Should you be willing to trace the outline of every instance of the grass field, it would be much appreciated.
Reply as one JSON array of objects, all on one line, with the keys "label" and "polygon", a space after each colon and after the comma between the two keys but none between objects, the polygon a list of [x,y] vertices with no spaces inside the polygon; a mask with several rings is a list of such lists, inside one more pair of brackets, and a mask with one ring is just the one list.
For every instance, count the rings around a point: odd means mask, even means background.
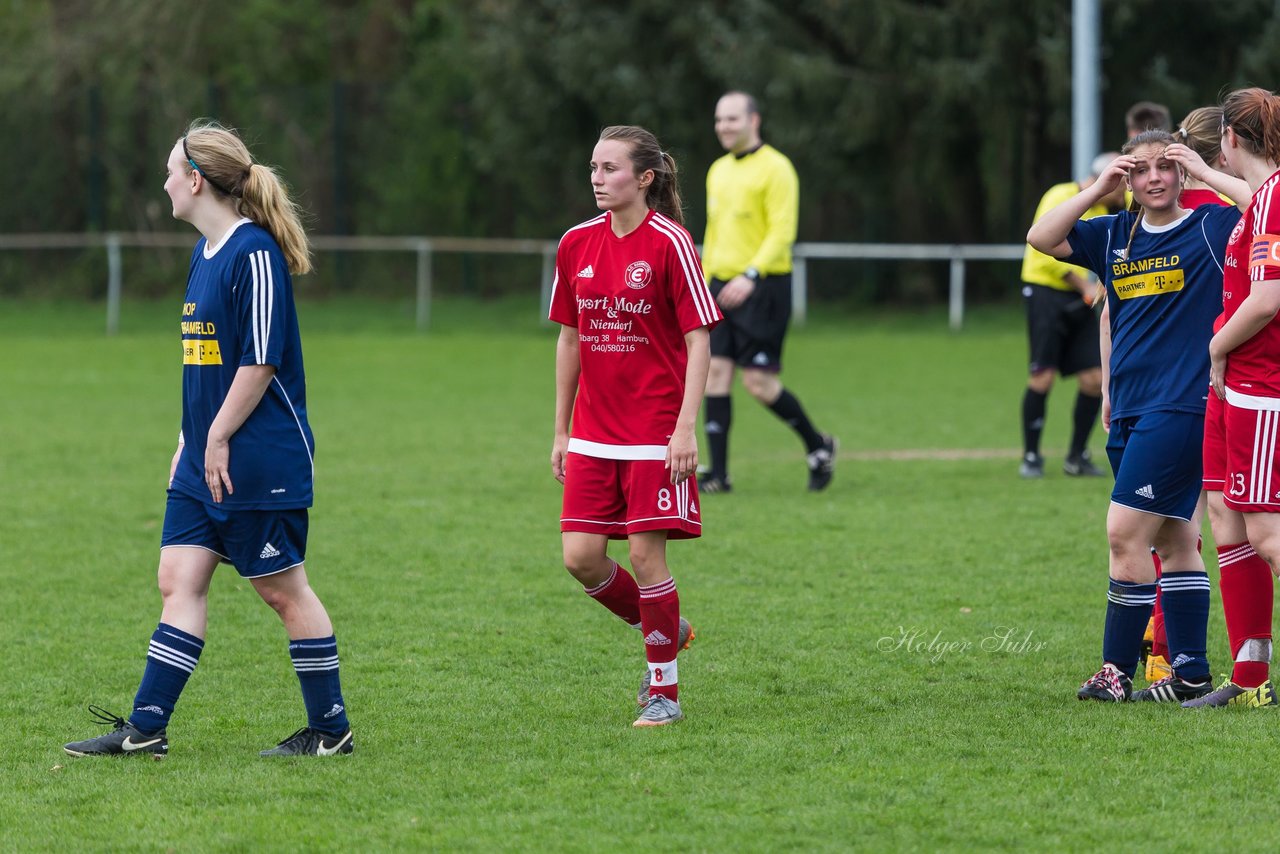
[{"label": "grass field", "polygon": [[[207,650],[178,708],[165,761],[66,758],[61,743],[97,734],[86,703],[127,714],[159,608],[154,577],[167,467],[178,425],[180,362],[174,306],[126,305],[121,336],[103,337],[101,306],[0,302],[0,722],[13,743],[0,757],[6,795],[0,803],[0,850],[280,851],[299,850],[797,850],[1159,849],[1207,846],[1228,825],[1233,849],[1271,849],[1274,713],[1079,704],[1073,691],[1097,667],[1106,585],[1104,522],[1109,482],[1067,480],[1058,468],[1074,388],[1065,384],[1050,401],[1049,476],[1037,483],[1017,479],[1017,416],[1025,355],[1019,315],[978,312],[958,336],[936,315],[820,318],[791,338],[786,377],[823,428],[838,434],[844,449],[831,490],[808,495],[800,444],[770,415],[740,395],[734,420],[734,494],[704,499],[705,538],[671,546],[672,566],[699,638],[680,661],[686,722],[656,731],[633,731],[634,692],[644,661],[638,636],[585,597],[559,564],[559,487],[549,476],[554,331],[538,324],[533,303],[440,304],[430,336],[413,335],[409,306],[326,303],[301,306],[318,468],[307,570],[335,620],[357,753],[337,760],[265,761],[256,754],[305,722],[279,621],[229,568],[214,579]],[[1215,589],[1209,651],[1216,674],[1227,667],[1226,639]],[[888,452],[996,450],[1009,454],[892,454]]]}]

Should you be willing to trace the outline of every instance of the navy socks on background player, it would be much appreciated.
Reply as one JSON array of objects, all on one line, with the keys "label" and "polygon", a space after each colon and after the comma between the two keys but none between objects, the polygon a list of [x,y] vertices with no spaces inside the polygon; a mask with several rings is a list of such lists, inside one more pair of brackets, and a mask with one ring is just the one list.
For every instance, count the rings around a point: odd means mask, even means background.
[{"label": "navy socks on background player", "polygon": [[[723,482],[728,480],[728,450],[729,436],[732,420],[732,398],[726,394],[705,397],[705,427],[711,460],[708,478]],[[779,396],[768,408],[781,420],[794,430],[805,444],[806,453],[812,453],[824,447],[824,437],[814,427],[798,399],[784,388]]]},{"label": "navy socks on background player", "polygon": [[[1040,457],[1041,440],[1047,409],[1047,393],[1039,393],[1027,387],[1022,403],[1022,420],[1024,459]],[[1102,401],[1101,397],[1078,392],[1074,403],[1072,436],[1067,457],[1072,460],[1078,460],[1085,451],[1094,426],[1098,420]]]},{"label": "navy socks on background player", "polygon": [[1022,404],[1022,416],[1024,455],[1032,455],[1039,456],[1041,437],[1043,429],[1046,411],[1047,394],[1038,392],[1027,387]]},{"label": "navy socks on background player", "polygon": [[709,477],[722,482],[727,480],[728,450],[728,438],[732,420],[732,399],[730,395],[706,396],[705,428],[710,454],[710,466]]},{"label": "navy socks on background player", "polygon": [[323,638],[290,640],[289,653],[299,680],[308,718],[308,727],[334,736],[341,735],[350,728],[340,687],[338,654],[335,635]]},{"label": "navy socks on background player", "polygon": [[784,388],[777,399],[769,406],[770,410],[796,432],[805,444],[807,453],[811,453],[823,447],[824,440],[822,436],[813,426],[799,401],[788,390]]},{"label": "navy socks on background player", "polygon": [[[1079,459],[1086,449],[1094,424],[1098,421],[1102,400],[1101,396],[1088,395],[1081,392],[1077,394],[1074,407],[1073,418],[1073,432],[1068,455],[1069,459]],[[1041,416],[1043,424],[1043,410]]]},{"label": "navy socks on background player", "polygon": [[1140,656],[1143,635],[1154,605],[1157,587],[1154,583],[1147,584],[1131,583],[1110,579],[1102,652],[1104,662],[1112,664],[1132,680],[1135,674]]},{"label": "navy socks on background player", "polygon": [[198,661],[204,646],[203,640],[166,624],[160,623],[151,638],[143,677],[137,692],[129,722],[142,733],[151,734],[166,728],[179,697]]}]

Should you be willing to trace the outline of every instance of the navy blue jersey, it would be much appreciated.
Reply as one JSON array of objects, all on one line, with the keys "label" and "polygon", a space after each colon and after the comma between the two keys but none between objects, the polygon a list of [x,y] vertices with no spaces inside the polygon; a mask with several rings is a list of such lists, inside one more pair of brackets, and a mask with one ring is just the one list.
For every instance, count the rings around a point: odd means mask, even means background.
[{"label": "navy blue jersey", "polygon": [[213,500],[204,478],[204,460],[209,430],[241,365],[272,365],[278,368],[261,401],[230,440],[230,476],[235,494],[224,493],[222,507],[233,510],[306,508],[312,505],[314,439],[307,419],[303,360],[291,278],[281,249],[267,231],[245,218],[213,248],[202,238],[193,252],[181,322],[183,353],[183,433],[186,443],[172,483],[173,489],[209,504]]},{"label": "navy blue jersey", "polygon": [[1240,215],[1238,208],[1206,205],[1195,209],[1175,223],[1164,226],[1139,225],[1126,258],[1125,251],[1136,214],[1128,212],[1077,222],[1068,237],[1073,253],[1064,260],[1090,269],[1106,284],[1110,321],[1111,348],[1109,390],[1112,418],[1124,418],[1157,411],[1204,413],[1209,374],[1208,342],[1212,336],[1214,319],[1221,312],[1223,259],[1228,238]]}]

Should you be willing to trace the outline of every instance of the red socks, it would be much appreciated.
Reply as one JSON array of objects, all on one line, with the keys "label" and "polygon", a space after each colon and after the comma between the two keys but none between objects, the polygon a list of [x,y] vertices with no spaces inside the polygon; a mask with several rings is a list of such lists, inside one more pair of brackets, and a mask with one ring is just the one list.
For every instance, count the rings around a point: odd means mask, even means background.
[{"label": "red socks", "polygon": [[[1152,655],[1162,657],[1168,662],[1170,657],[1164,622],[1164,611],[1162,605],[1162,595],[1158,587],[1152,614],[1153,634]],[[1157,585],[1162,574],[1162,564],[1158,555],[1153,549],[1151,553],[1156,575]]]},{"label": "red socks", "polygon": [[593,588],[585,589],[586,594],[595,599],[610,611],[632,626],[638,626],[641,622],[640,591],[633,577],[622,567],[614,561],[614,571],[605,582]]},{"label": "red socks", "polygon": [[[1272,639],[1273,589],[1273,576],[1269,566],[1248,543],[1219,546],[1217,550],[1220,570],[1220,586],[1231,651],[1234,658],[1248,639]],[[1234,661],[1231,681],[1243,688],[1253,688],[1262,684],[1269,678],[1269,661]]]},{"label": "red socks", "polygon": [[669,578],[664,581],[648,587],[639,588],[639,609],[647,659],[650,672],[650,695],[664,695],[671,700],[678,700],[678,686],[677,655],[679,647],[679,599],[674,579]]},{"label": "red socks", "polygon": [[679,599],[674,579],[670,578],[651,587],[640,588],[627,570],[615,562],[613,572],[604,583],[584,591],[630,625],[642,629],[650,675],[650,694],[660,694],[674,700],[678,697],[678,677],[676,660],[679,646]]}]

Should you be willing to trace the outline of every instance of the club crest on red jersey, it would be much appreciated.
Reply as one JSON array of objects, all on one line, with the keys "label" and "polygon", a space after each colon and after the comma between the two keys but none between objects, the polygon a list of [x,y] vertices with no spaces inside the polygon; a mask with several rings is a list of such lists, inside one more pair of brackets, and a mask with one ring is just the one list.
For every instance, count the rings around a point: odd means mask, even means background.
[{"label": "club crest on red jersey", "polygon": [[1228,244],[1235,244],[1239,239],[1245,227],[1245,219],[1247,218],[1242,216],[1237,222],[1228,240]]},{"label": "club crest on red jersey", "polygon": [[646,261],[635,261],[628,266],[624,274],[624,279],[628,287],[635,289],[642,289],[648,285],[652,278],[652,269]]}]

